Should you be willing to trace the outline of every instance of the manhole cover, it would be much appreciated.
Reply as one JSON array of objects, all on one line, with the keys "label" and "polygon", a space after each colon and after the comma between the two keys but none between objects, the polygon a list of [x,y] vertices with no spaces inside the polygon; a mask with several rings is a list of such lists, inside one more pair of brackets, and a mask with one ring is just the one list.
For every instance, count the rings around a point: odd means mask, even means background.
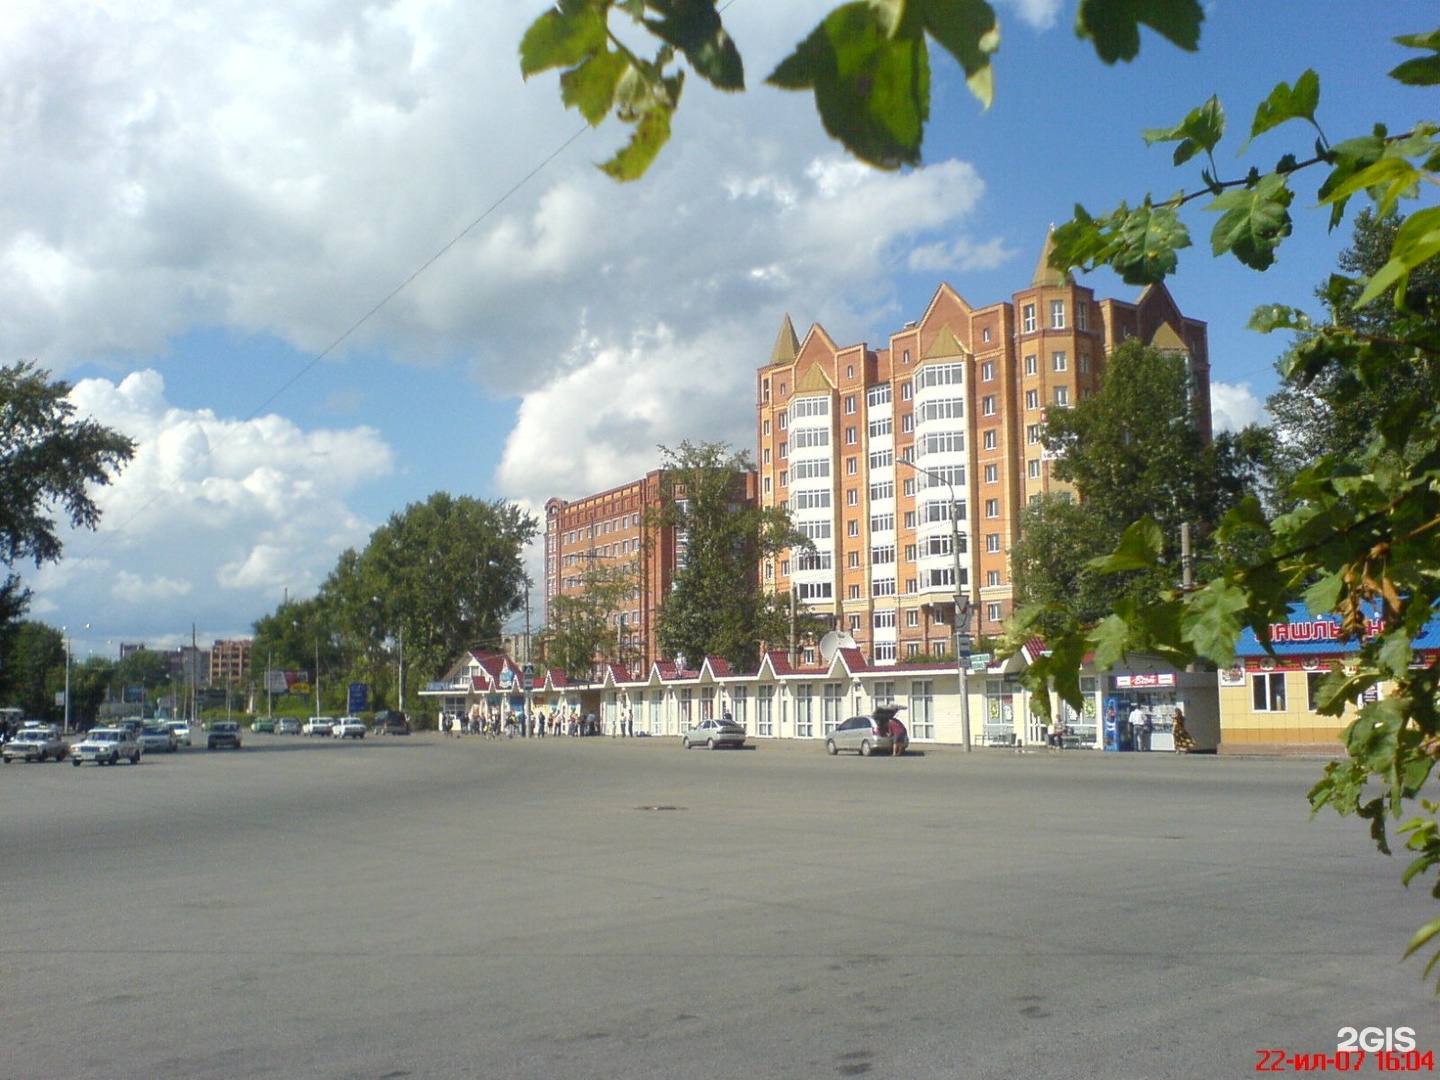
[{"label": "manhole cover", "polygon": [[679,811],[686,808],[672,805],[647,805],[637,808],[643,811]]}]

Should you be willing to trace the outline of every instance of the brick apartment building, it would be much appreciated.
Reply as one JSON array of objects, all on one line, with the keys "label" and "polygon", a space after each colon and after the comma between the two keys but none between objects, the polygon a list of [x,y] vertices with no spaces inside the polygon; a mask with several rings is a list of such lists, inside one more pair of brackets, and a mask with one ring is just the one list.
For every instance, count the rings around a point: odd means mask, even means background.
[{"label": "brick apartment building", "polygon": [[[592,567],[610,567],[627,574],[634,583],[628,602],[608,615],[617,633],[618,655],[606,658],[643,671],[660,656],[655,637],[655,612],[673,584],[676,569],[684,563],[685,537],[683,531],[652,525],[652,513],[660,508],[666,498],[666,473],[655,469],[639,479],[604,492],[571,501],[552,497],[545,506],[545,580],[546,620],[548,625],[555,596],[582,594],[585,572]],[[753,502],[758,487],[755,473],[745,475],[737,496]]]},{"label": "brick apartment building", "polygon": [[[956,589],[955,533],[960,535],[960,591],[972,604],[971,633],[997,635],[1014,604],[1007,556],[1017,537],[1019,509],[1044,493],[1065,491],[1067,486],[1053,479],[1040,437],[1048,409],[1071,405],[1096,390],[1107,354],[1128,337],[1186,357],[1198,416],[1209,438],[1209,366],[1206,323],[1184,316],[1162,284],[1147,288],[1134,303],[1103,298],[1048,267],[1048,237],[1029,287],[1001,302],[974,308],[949,285],[940,285],[920,319],[891,334],[886,348],[838,344],[817,324],[800,340],[788,316],[757,379],[757,473],[747,480],[747,492],[766,506],[784,505],[815,545],[814,553],[784,553],[756,569],[767,589],[793,593],[806,609],[852,637],[863,653],[881,664],[951,650]],[[633,563],[637,585],[627,609],[611,615],[625,639],[624,660],[643,668],[659,658],[652,624],[684,549],[684,536],[646,536],[646,508],[659,504],[664,473],[657,470],[634,482],[575,501],[552,499],[546,504],[545,597],[577,593],[586,565]]]},{"label": "brick apartment building", "polygon": [[784,505],[815,544],[814,553],[781,555],[761,568],[766,587],[793,592],[806,608],[850,635],[865,654],[882,663],[950,651],[956,592],[951,503],[958,511],[960,590],[972,605],[971,633],[997,635],[1014,605],[1008,562],[1021,508],[1043,494],[1067,489],[1052,477],[1041,439],[1047,409],[1069,406],[1095,391],[1108,352],[1128,337],[1187,357],[1199,417],[1209,438],[1209,369],[1206,324],[1183,316],[1164,286],[1150,286],[1134,303],[1102,298],[1048,267],[1048,239],[1030,286],[999,303],[975,309],[948,285],[940,286],[920,319],[891,334],[886,348],[836,344],[818,324],[800,340],[787,316],[768,362],[757,374],[757,460],[763,505]]}]

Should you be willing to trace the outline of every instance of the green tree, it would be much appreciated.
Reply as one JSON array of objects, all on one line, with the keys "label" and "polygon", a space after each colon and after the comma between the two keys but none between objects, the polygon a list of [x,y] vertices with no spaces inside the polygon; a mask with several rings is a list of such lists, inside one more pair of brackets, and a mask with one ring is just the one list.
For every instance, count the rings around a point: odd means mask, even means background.
[{"label": "green tree", "polygon": [[[1440,369],[1426,357],[1419,357],[1415,363],[1391,368],[1383,385],[1368,386],[1344,364],[1333,360],[1321,363],[1307,376],[1301,367],[1266,401],[1275,433],[1277,483],[1285,490],[1301,471],[1328,455],[1339,461],[1357,461],[1374,437],[1374,418],[1399,401],[1401,409],[1422,412],[1440,396]],[[1366,206],[1355,218],[1352,243],[1339,257],[1339,273],[1316,290],[1333,324],[1375,337],[1397,337],[1405,332],[1404,321],[1413,313],[1433,322],[1440,314],[1440,258],[1415,267],[1403,310],[1392,304],[1355,305],[1361,285],[1384,266],[1396,241],[1401,221],[1395,212],[1380,218]],[[1278,364],[1288,371],[1311,335],[1304,335]]]},{"label": "green tree", "polygon": [[[55,691],[64,686],[65,642],[61,632],[41,622],[24,620],[15,625],[0,673],[3,684],[5,705],[23,708],[27,715],[43,718],[58,723],[63,718],[63,707],[56,704]],[[59,672],[58,684],[55,676]]]},{"label": "green tree", "polygon": [[785,510],[761,507],[745,496],[745,478],[754,469],[747,455],[718,443],[684,443],[677,449],[661,448],[664,474],[662,504],[653,517],[655,525],[677,529],[683,541],[683,554],[671,589],[656,616],[656,631],[660,652],[667,657],[683,656],[695,663],[707,655],[722,656],[738,670],[752,670],[757,666],[762,642],[788,642],[789,628],[788,610],[780,600],[762,590],[755,571],[762,559],[791,547],[805,547],[809,541],[795,530]]},{"label": "green tree", "polygon": [[[75,419],[75,406],[68,400],[71,384],[51,380],[50,373],[24,361],[0,368],[0,561],[6,568],[30,559],[38,566],[61,558],[60,516],[74,528],[95,528],[101,513],[90,492],[91,485],[107,485],[134,454],[134,445],[129,439],[93,421]],[[0,588],[0,632],[28,611],[29,594],[15,574],[9,572]]]},{"label": "green tree", "polygon": [[1011,575],[1018,605],[1041,608],[1032,621],[1037,634],[1047,637],[1064,629],[1072,620],[1084,623],[1096,621],[1108,612],[1115,598],[1114,583],[1090,568],[1090,561],[1113,550],[1117,538],[1092,509],[1063,494],[1050,494],[1020,510],[1019,538],[1010,551]]}]

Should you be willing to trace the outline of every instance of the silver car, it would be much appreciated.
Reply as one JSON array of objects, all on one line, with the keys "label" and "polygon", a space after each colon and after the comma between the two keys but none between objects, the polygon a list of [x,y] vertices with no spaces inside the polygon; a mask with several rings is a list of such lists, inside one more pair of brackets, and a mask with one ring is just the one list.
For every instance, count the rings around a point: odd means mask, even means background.
[{"label": "silver car", "polygon": [[[842,751],[854,751],[864,757],[875,753],[894,754],[894,738],[889,724],[903,706],[878,706],[870,716],[858,716],[847,719],[826,737],[825,746],[828,754],[835,755]],[[901,735],[901,754],[908,746],[908,735]]]},{"label": "silver car", "polygon": [[682,737],[682,747],[688,750],[691,746],[701,745],[711,749],[727,746],[737,748],[743,747],[746,739],[746,733],[743,726],[730,719],[710,719],[703,720],[686,731]]}]

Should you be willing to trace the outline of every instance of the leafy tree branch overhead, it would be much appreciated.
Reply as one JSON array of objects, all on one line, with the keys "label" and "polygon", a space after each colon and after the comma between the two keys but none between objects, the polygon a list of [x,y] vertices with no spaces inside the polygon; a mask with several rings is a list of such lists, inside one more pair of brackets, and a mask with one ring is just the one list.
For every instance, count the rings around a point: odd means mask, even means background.
[{"label": "leafy tree branch overhead", "polygon": [[[969,89],[983,107],[990,105],[996,88],[992,59],[1000,44],[1000,24],[987,0],[853,0],[830,11],[765,80],[781,89],[812,91],[824,129],[859,159],[883,169],[919,165],[930,108],[931,47],[936,45],[962,66]],[[596,127],[611,116],[634,129],[630,141],[601,168],[618,181],[642,177],[668,141],[688,70],[719,89],[734,92],[745,88],[742,55],[722,24],[720,0],[561,0],[531,24],[520,44],[521,71],[526,77],[558,68],[562,101]],[[1140,49],[1140,26],[1147,26],[1183,49],[1196,50],[1204,15],[1199,0],[1080,0],[1076,35],[1089,40],[1105,63],[1134,59]],[[636,36],[654,38],[653,52],[641,56],[612,24],[612,15]]]}]

